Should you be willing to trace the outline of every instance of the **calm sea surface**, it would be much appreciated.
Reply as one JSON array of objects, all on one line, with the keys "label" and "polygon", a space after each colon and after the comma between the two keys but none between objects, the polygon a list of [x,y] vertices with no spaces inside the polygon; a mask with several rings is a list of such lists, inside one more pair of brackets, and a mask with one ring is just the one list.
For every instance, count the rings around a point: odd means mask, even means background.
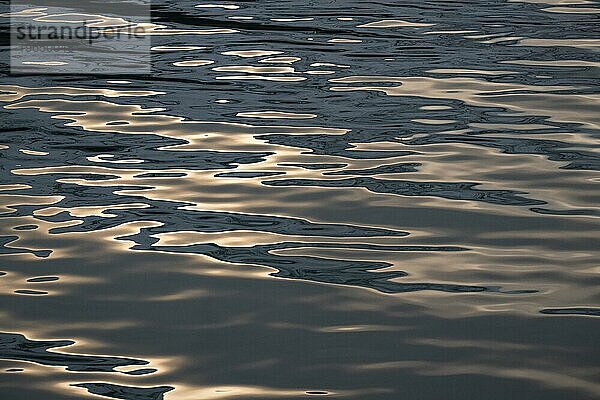
[{"label": "calm sea surface", "polygon": [[[352,0],[213,1],[153,1],[152,75],[1,75],[0,90],[0,399],[15,400],[109,398],[131,400],[298,399],[321,396],[343,399],[598,399],[600,390],[600,4],[585,0],[364,1]],[[2,16],[1,56],[9,53],[7,17]],[[66,12],[78,13],[77,2],[60,1]],[[58,16],[38,11],[48,21]]]}]

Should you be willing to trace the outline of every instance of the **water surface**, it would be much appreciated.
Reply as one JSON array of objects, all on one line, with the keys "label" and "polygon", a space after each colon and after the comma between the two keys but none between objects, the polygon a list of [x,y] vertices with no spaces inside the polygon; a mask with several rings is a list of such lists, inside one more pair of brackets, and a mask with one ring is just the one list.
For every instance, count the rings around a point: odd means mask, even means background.
[{"label": "water surface", "polygon": [[[349,399],[591,399],[600,397],[598,340],[599,288],[600,109],[599,4],[593,1],[527,0],[425,1],[216,1],[153,1],[153,75],[2,75],[0,86],[1,125],[0,152],[0,396],[11,400],[106,398],[132,400],[290,399],[320,396]],[[0,54],[9,54],[8,33],[4,27]],[[59,1],[66,11],[78,13],[77,2]]]}]

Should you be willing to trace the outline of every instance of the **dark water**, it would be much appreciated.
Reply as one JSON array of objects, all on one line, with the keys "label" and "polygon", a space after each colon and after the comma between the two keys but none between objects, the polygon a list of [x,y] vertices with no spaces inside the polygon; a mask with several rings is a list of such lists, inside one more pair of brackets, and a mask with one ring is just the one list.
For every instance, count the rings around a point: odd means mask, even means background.
[{"label": "dark water", "polygon": [[[134,400],[291,399],[318,396],[364,399],[591,399],[600,397],[599,333],[600,297],[599,287],[600,5],[587,0],[407,1],[261,1],[213,2],[227,7],[196,7],[198,1],[154,1],[153,22],[161,26],[153,37],[153,76],[27,75],[1,77],[0,190],[0,398],[9,399],[108,398]],[[3,28],[2,54],[8,53],[7,30]],[[78,3],[59,2],[75,12]]]}]

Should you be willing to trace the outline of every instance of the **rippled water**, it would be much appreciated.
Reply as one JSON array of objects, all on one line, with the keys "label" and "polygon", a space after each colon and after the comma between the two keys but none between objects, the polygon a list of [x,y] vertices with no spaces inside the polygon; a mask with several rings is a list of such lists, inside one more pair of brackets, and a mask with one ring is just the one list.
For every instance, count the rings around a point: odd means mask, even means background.
[{"label": "rippled water", "polygon": [[[112,398],[117,399],[289,399],[316,396],[365,399],[590,399],[599,397],[599,270],[600,5],[586,0],[372,1],[248,1],[205,3],[161,0],[153,3],[153,22],[162,26],[153,35],[153,76],[3,75],[1,84],[0,213],[0,398],[12,399]],[[4,24],[1,54],[8,54],[7,30]],[[77,12],[77,3],[61,2],[70,12]]]}]

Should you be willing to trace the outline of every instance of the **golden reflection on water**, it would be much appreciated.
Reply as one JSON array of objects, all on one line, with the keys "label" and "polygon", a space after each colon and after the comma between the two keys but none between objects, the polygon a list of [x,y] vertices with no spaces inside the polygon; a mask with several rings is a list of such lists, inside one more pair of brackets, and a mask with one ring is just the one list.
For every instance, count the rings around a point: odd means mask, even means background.
[{"label": "golden reflection on water", "polygon": [[550,39],[530,38],[527,38],[519,40],[519,44],[523,46],[555,47],[571,47],[594,50],[600,48],[600,39]]},{"label": "golden reflection on water", "polygon": [[163,94],[166,92],[152,91],[130,91],[107,89],[93,89],[70,87],[44,87],[36,88],[11,85],[0,85],[0,102],[11,102],[20,100],[28,96],[49,95],[84,96],[101,96],[110,98],[123,97],[129,97],[152,96]]},{"label": "golden reflection on water", "polygon": [[578,14],[596,14],[600,13],[600,8],[591,8],[579,7],[575,8],[571,7],[549,7],[542,10],[555,13]]},{"label": "golden reflection on water", "polygon": [[385,28],[406,27],[424,27],[436,25],[434,24],[412,22],[401,20],[382,20],[378,21],[360,25],[357,27],[362,28]]},{"label": "golden reflection on water", "polygon": [[257,62],[262,63],[274,63],[279,64],[277,63],[286,64],[292,64],[296,62],[301,61],[301,58],[297,57],[272,57],[268,58],[262,59]]},{"label": "golden reflection on water", "polygon": [[173,63],[173,65],[178,66],[185,66],[189,67],[202,66],[210,65],[214,63],[214,61],[210,60],[185,60],[187,61],[182,61]]},{"label": "golden reflection on water", "polygon": [[[342,78],[334,78],[329,81],[335,84],[344,83],[399,83],[401,86],[332,86],[331,90],[340,92],[345,91],[381,91],[390,96],[415,96],[436,99],[455,99],[476,106],[504,107],[518,111],[524,114],[549,116],[554,121],[586,123],[589,127],[597,129],[600,125],[597,110],[600,104],[600,97],[595,94],[586,95],[572,94],[560,94],[560,91],[567,91],[576,88],[569,86],[551,86],[493,83],[471,78],[451,78],[441,79],[422,77],[382,77],[355,76]],[[553,105],[559,103],[563,106],[559,109]]]},{"label": "golden reflection on water", "polygon": [[[181,151],[202,149],[221,150],[263,150],[272,146],[254,140],[254,136],[261,134],[278,133],[313,134],[317,133],[339,135],[348,131],[344,129],[311,127],[277,126],[255,126],[238,123],[189,121],[181,117],[172,116],[154,113],[165,110],[160,108],[145,108],[135,105],[125,105],[101,101],[39,100],[29,100],[8,105],[4,108],[11,109],[35,108],[43,112],[56,113],[51,118],[71,120],[66,126],[77,126],[88,130],[100,132],[114,132],[132,134],[157,134],[165,137],[185,139],[189,144],[170,146],[164,149]],[[116,120],[128,123],[115,125],[109,123]],[[231,135],[235,135],[234,141]]]},{"label": "golden reflection on water", "polygon": [[260,111],[258,112],[247,112],[239,113],[235,116],[249,118],[274,119],[310,119],[318,117],[316,114],[310,114],[292,113],[276,111]]},{"label": "golden reflection on water", "polygon": [[600,68],[600,62],[587,61],[583,60],[546,60],[542,61],[536,60],[511,60],[507,61],[502,61],[502,63],[511,64],[533,66],[561,67],[595,67]]},{"label": "golden reflection on water", "polygon": [[228,51],[221,53],[224,55],[239,56],[237,57],[248,58],[261,57],[281,54],[284,53],[280,51],[260,50],[246,50],[242,51]]}]

